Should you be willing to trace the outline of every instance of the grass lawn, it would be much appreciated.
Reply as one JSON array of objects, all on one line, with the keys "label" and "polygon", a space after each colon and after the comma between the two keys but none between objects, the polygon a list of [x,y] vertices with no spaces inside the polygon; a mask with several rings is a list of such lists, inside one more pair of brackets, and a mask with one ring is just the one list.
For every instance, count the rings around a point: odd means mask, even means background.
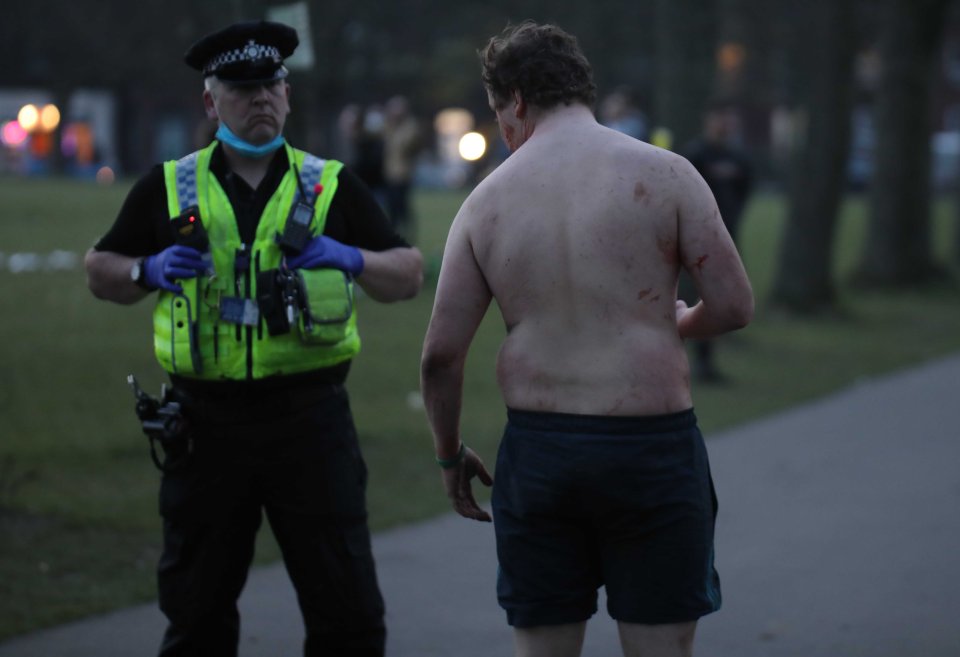
[{"label": "grass lawn", "polygon": [[[149,302],[126,308],[94,300],[87,290],[81,269],[14,273],[0,265],[0,340],[4,372],[0,387],[0,639],[98,612],[154,598],[159,539],[156,494],[158,479],[133,413],[133,399],[124,378],[134,372],[148,390],[156,394],[163,378],[151,352]],[[763,193],[754,199],[743,227],[742,252],[760,303],[754,325],[718,343],[718,362],[733,382],[725,387],[698,387],[694,392],[698,415],[707,434],[812,399],[855,382],[960,350],[960,291],[949,286],[920,292],[860,293],[841,285],[842,315],[831,319],[795,319],[767,312],[765,303],[776,262],[784,213],[780,196]],[[385,307],[363,298],[359,312],[364,349],[355,362],[349,385],[357,424],[370,472],[369,506],[372,526],[377,530],[447,511],[423,411],[417,404],[419,350],[432,304],[433,286],[430,280],[420,298]],[[48,254],[57,249],[82,254],[113,219],[130,183],[106,187],[72,181],[0,179],[3,217],[0,221],[0,248],[8,265],[12,252]],[[493,359],[504,330],[494,309],[482,325],[468,364],[463,422],[465,439],[491,463],[505,416],[494,380]],[[420,240],[430,272],[435,273],[448,225],[464,195],[457,192],[429,192],[416,195]],[[842,282],[856,262],[866,225],[862,200],[852,197],[846,204],[839,229],[836,264]],[[948,261],[956,227],[952,204],[939,202],[934,234],[940,259]],[[265,531],[257,553],[260,561],[275,560],[278,551]]]}]

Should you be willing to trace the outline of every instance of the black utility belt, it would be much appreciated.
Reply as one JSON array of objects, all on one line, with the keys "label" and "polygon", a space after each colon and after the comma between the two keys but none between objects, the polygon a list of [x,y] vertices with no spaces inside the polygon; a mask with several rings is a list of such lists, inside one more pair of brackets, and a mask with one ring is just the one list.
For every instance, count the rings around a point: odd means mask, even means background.
[{"label": "black utility belt", "polygon": [[345,394],[345,390],[342,384],[313,384],[299,388],[289,388],[276,390],[261,396],[248,393],[241,394],[232,399],[213,398],[201,395],[197,396],[175,387],[176,394],[183,399],[184,411],[194,424],[202,426],[208,423],[221,424],[239,424],[281,419],[301,412],[317,405],[332,397]]}]

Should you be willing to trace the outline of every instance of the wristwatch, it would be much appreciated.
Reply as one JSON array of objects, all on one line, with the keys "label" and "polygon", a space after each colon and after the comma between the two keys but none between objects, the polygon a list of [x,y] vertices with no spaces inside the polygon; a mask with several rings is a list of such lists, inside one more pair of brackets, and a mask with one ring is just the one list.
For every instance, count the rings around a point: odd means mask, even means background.
[{"label": "wristwatch", "polygon": [[130,278],[134,283],[143,289],[148,291],[153,289],[147,283],[145,279],[146,270],[144,265],[145,259],[143,256],[135,260],[130,270]]}]

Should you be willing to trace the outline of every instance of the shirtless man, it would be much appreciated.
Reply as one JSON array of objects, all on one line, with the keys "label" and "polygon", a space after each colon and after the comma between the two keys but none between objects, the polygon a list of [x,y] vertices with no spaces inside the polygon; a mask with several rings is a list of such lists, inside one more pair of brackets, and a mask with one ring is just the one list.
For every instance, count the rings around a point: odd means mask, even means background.
[{"label": "shirtless man", "polygon": [[[422,388],[445,487],[456,511],[469,519],[491,520],[471,494],[471,478],[493,483],[481,459],[461,442],[459,427],[464,364],[471,341],[492,299],[496,299],[508,332],[497,360],[497,377],[509,415],[498,456],[492,503],[500,568],[498,597],[515,632],[517,656],[579,656],[587,620],[596,610],[597,588],[606,586],[609,612],[618,622],[624,655],[665,656],[691,655],[696,619],[720,607],[719,583],[713,565],[713,532],[716,504],[704,445],[694,417],[684,339],[709,337],[746,326],[753,314],[753,298],[748,278],[707,186],[687,160],[599,125],[590,109],[596,97],[591,69],[573,37],[553,26],[525,23],[491,39],[482,52],[483,80],[511,156],[476,188],[463,205],[450,230],[422,360]],[[691,274],[702,301],[689,308],[676,297],[680,268]]]}]

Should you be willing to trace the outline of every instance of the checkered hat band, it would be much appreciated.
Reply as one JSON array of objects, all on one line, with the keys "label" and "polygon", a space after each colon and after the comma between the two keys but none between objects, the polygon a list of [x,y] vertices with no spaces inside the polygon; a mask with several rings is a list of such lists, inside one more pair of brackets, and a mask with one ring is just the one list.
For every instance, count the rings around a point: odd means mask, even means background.
[{"label": "checkered hat band", "polygon": [[239,48],[222,53],[210,60],[205,67],[205,71],[209,72],[218,70],[223,66],[240,62],[248,61],[252,62],[264,59],[271,59],[278,63],[283,60],[277,47],[259,44],[251,39],[247,44]]}]

